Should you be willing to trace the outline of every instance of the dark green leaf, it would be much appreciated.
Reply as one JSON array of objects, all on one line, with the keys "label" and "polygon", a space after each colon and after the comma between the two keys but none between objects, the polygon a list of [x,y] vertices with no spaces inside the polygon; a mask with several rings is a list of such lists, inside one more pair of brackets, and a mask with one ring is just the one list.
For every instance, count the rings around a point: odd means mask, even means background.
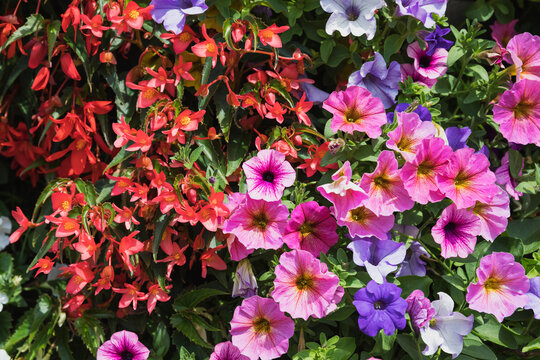
[{"label": "dark green leaf", "polygon": [[133,155],[133,152],[128,151],[127,152],[126,147],[123,147],[117,154],[110,163],[109,163],[105,169],[106,170],[121,163],[129,158]]},{"label": "dark green leaf", "polygon": [[51,60],[52,52],[53,52],[60,29],[61,23],[59,20],[52,20],[47,26],[47,30],[46,28],[47,33],[48,49],[48,57],[49,61]]},{"label": "dark green leaf", "polygon": [[497,360],[497,357],[493,351],[487,346],[478,340],[474,339],[465,338],[463,342],[463,354],[468,355],[476,359]]},{"label": "dark green leaf", "polygon": [[40,30],[44,20],[43,16],[39,14],[32,14],[26,20],[25,24],[18,28],[7,40],[0,48],[0,52],[7,48],[11,43],[24,37],[33,34],[39,30]]},{"label": "dark green leaf", "polygon": [[335,43],[333,39],[326,39],[321,43],[320,50],[320,56],[324,63],[327,63],[334,47]]},{"label": "dark green leaf", "polygon": [[177,310],[184,308],[192,308],[196,306],[201,302],[211,297],[228,294],[225,292],[217,289],[207,288],[203,288],[199,289],[196,289],[189,292],[178,297],[174,304],[174,308]]},{"label": "dark green leaf", "polygon": [[513,149],[510,149],[508,153],[509,155],[509,167],[510,173],[511,175],[514,179],[519,177],[523,166],[523,158],[519,152]]},{"label": "dark green leaf", "polygon": [[540,218],[532,218],[530,219],[522,219],[509,221],[507,228],[507,231],[510,236],[522,240],[524,247],[524,253],[527,254],[538,250],[538,245],[537,241],[540,237]]},{"label": "dark green leaf", "polygon": [[213,346],[203,339],[197,331],[195,327],[190,320],[187,319],[180,314],[176,314],[171,317],[171,325],[181,332],[183,334],[190,340],[195,343],[203,347],[208,348],[213,348]]},{"label": "dark green leaf", "polygon": [[404,299],[413,291],[419,289],[424,293],[426,297],[429,295],[430,291],[429,291],[431,283],[433,282],[431,278],[424,276],[425,277],[409,275],[411,276],[401,276],[396,279],[400,281],[399,287],[403,290],[401,295]]},{"label": "dark green leaf", "polygon": [[75,327],[88,349],[95,355],[99,346],[103,343],[105,339],[105,335],[102,327],[98,319],[89,315],[85,314],[75,320]]},{"label": "dark green leaf", "polygon": [[252,132],[243,131],[237,127],[233,127],[230,140],[227,147],[227,165],[226,176],[229,176],[236,171],[241,164],[244,158],[248,151],[249,146],[251,142]]},{"label": "dark green leaf", "polygon": [[153,349],[155,356],[161,358],[166,355],[169,349],[170,345],[170,337],[167,331],[167,326],[163,322],[159,322],[159,323],[156,329],[153,333]]},{"label": "dark green leaf", "polygon": [[505,329],[494,319],[489,319],[486,323],[475,328],[476,334],[483,339],[512,349],[516,349],[518,347],[517,342],[513,334],[509,331]]},{"label": "dark green leaf", "polygon": [[385,39],[384,44],[384,50],[383,54],[384,58],[386,61],[388,63],[391,56],[397,53],[398,53],[402,46],[405,39],[402,35],[398,34],[392,34]]},{"label": "dark green leaf", "polygon": [[172,220],[172,216],[163,214],[157,219],[154,228],[153,251],[153,255],[154,261],[157,260],[157,256],[159,251],[160,244],[163,238],[163,236],[167,227]]},{"label": "dark green leaf", "polygon": [[52,246],[56,240],[56,238],[54,234],[54,231],[50,231],[47,236],[47,238],[44,244],[43,244],[38,252],[28,267],[26,271],[29,272],[33,266],[37,263],[39,259],[43,258],[46,253],[47,253]]}]

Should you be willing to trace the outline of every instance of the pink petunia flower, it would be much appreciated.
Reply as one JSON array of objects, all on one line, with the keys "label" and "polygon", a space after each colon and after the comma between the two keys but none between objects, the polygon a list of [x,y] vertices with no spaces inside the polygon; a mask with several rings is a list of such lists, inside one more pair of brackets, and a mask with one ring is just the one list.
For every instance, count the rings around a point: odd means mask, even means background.
[{"label": "pink petunia flower", "polygon": [[[507,151],[501,160],[501,166],[495,170],[496,183],[504,187],[508,194],[516,200],[519,200],[523,193],[515,190],[517,185],[516,181],[510,173],[509,166],[509,154]],[[524,164],[524,160],[523,160],[521,168],[518,174],[520,176],[522,175],[522,171]]]},{"label": "pink petunia flower", "polygon": [[331,121],[331,129],[335,134],[339,130],[351,134],[355,131],[364,132],[371,138],[376,138],[380,136],[382,132],[381,128],[387,121],[384,107],[381,100],[375,97],[365,88],[357,86],[350,86],[344,91],[338,91],[332,92],[328,99],[324,101],[323,108],[333,114]]},{"label": "pink petunia flower", "polygon": [[400,172],[400,176],[403,181],[405,188],[413,200],[419,203],[424,204],[441,201],[444,197],[438,187],[437,178],[446,165],[448,160],[453,153],[451,148],[445,144],[443,139],[435,137],[428,139],[423,139],[417,149],[415,158],[411,161],[404,164]]},{"label": "pink petunia flower", "polygon": [[140,360],[145,360],[149,357],[150,351],[142,343],[138,341],[138,335],[132,332],[123,330],[115,333],[111,336],[111,339],[105,342],[97,351],[97,360],[121,360],[125,359]]},{"label": "pink petunia flower", "polygon": [[390,215],[395,211],[402,211],[410,209],[414,206],[414,202],[405,189],[401,179],[397,161],[393,152],[385,150],[381,152],[377,160],[377,166],[373,173],[368,173],[363,175],[360,186],[368,195],[368,199],[363,204],[377,215]]},{"label": "pink petunia flower", "polygon": [[247,356],[252,360],[260,359],[265,360],[277,358],[288,351],[289,339],[294,335],[294,324],[293,320],[285,316],[279,308],[278,304],[272,299],[253,296],[243,300],[242,304],[235,309],[230,330],[233,345],[239,348],[242,354]]},{"label": "pink petunia flower", "polygon": [[399,112],[396,114],[397,118],[398,126],[393,130],[388,133],[389,139],[386,143],[386,146],[391,149],[400,153],[407,162],[412,161],[415,157],[416,151],[422,140],[432,138],[436,133],[436,129],[431,121],[422,121],[416,113]]},{"label": "pink petunia flower", "polygon": [[455,151],[450,158],[447,165],[437,177],[439,189],[449,198],[454,202],[458,209],[474,206],[477,201],[486,203],[490,201],[494,195],[498,192],[498,188],[495,182],[495,176],[493,172],[489,170],[489,161],[485,155],[481,153],[475,153],[475,150],[471,148],[462,148]]},{"label": "pink petunia flower", "polygon": [[323,206],[319,206],[315,201],[309,201],[298,206],[292,211],[290,220],[285,230],[283,240],[292,249],[299,249],[308,251],[316,257],[322,252],[326,254],[330,247],[337,243],[338,237],[336,230],[337,226],[336,220],[330,215],[329,209]]},{"label": "pink petunia flower", "polygon": [[237,209],[225,222],[223,228],[223,233],[231,233],[237,236],[239,242],[243,244],[248,249],[279,249],[283,244],[282,236],[286,226],[289,213],[288,209],[280,201],[268,202],[264,200],[257,200],[247,197],[245,204]]},{"label": "pink petunia flower", "polygon": [[516,69],[516,74],[518,79],[527,79],[539,81],[540,79],[540,36],[534,35],[526,32],[514,36],[508,43],[506,47],[507,53],[505,59],[508,63],[513,63]]},{"label": "pink petunia flower", "polygon": [[418,83],[427,87],[431,89],[437,81],[437,79],[431,79],[427,77],[423,76],[416,70],[412,64],[401,64],[400,70],[401,72],[401,81],[404,82],[410,77],[414,83]]},{"label": "pink petunia flower", "polygon": [[351,236],[365,237],[374,236],[380,239],[387,239],[387,234],[394,225],[394,214],[377,216],[373,211],[362,205],[346,212],[345,214],[341,213],[335,213],[338,225],[347,227]]},{"label": "pink petunia flower", "polygon": [[493,112],[493,120],[500,125],[499,130],[504,137],[509,141],[520,144],[535,144],[540,147],[540,92],[537,91],[540,86],[540,81],[527,79],[523,79],[512,86],[512,88],[504,92],[500,98],[498,103],[494,105]]},{"label": "pink petunia flower", "polygon": [[295,172],[290,163],[285,160],[285,155],[275,150],[261,150],[256,156],[245,162],[242,166],[245,173],[248,191],[248,195],[253,199],[271,201],[276,201],[281,199],[284,189],[294,184],[296,176]]},{"label": "pink petunia flower", "polygon": [[229,341],[220,343],[215,346],[214,351],[210,356],[210,360],[249,360],[249,357],[241,354],[240,350]]},{"label": "pink petunia flower", "polygon": [[509,197],[507,193],[500,188],[498,192],[489,203],[476,202],[476,204],[472,210],[475,215],[479,218],[481,227],[480,235],[485,239],[492,242],[498,236],[504,232],[508,224],[508,217],[510,216]]},{"label": "pink petunia flower", "polygon": [[516,34],[515,26],[519,19],[514,19],[508,23],[502,24],[497,21],[492,25],[489,26],[492,31],[491,36],[500,46],[504,48],[508,43],[511,38]]},{"label": "pink petunia flower", "polygon": [[274,290],[271,295],[274,300],[279,304],[281,310],[288,313],[294,318],[302,318],[306,320],[311,316],[315,318],[322,318],[336,309],[344,294],[344,289],[339,284],[339,278],[333,273],[329,271],[327,265],[321,262],[309,252],[302,250],[294,250],[288,253],[283,253],[275,270]]},{"label": "pink petunia flower", "polygon": [[522,265],[514,261],[513,255],[505,252],[495,252],[482,258],[476,272],[478,279],[477,283],[471,283],[467,289],[466,300],[469,304],[470,309],[493,314],[500,323],[504,318],[511,315],[517,308],[525,306],[529,300],[527,295],[530,285],[529,280]]},{"label": "pink petunia flower", "polygon": [[422,76],[431,79],[436,79],[444,75],[447,70],[447,65],[448,51],[442,48],[437,48],[431,56],[427,55],[427,50],[422,50],[418,42],[416,42],[409,45],[407,49],[407,55],[413,59],[413,65],[415,70]]},{"label": "pink petunia flower", "polygon": [[368,197],[364,190],[351,181],[352,172],[349,161],[346,161],[341,168],[332,175],[333,182],[325,185],[318,186],[317,189],[321,194],[324,197],[334,205],[335,211],[338,214],[346,214],[349,210],[360,206]]},{"label": "pink petunia flower", "polygon": [[481,230],[480,220],[471,211],[464,209],[458,209],[455,204],[452,204],[444,209],[441,216],[433,227],[431,233],[435,242],[441,245],[441,256],[446,258],[459,256],[457,257],[465,258],[474,251],[477,239],[477,235],[479,235]]}]

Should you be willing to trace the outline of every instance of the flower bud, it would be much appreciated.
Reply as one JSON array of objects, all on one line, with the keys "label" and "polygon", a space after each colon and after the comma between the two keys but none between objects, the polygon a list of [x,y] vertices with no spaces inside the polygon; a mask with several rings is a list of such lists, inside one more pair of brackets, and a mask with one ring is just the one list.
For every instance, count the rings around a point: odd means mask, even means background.
[{"label": "flower bud", "polygon": [[251,264],[248,259],[243,259],[238,265],[236,270],[232,294],[233,297],[239,297],[248,298],[257,294],[258,284],[257,286],[257,281],[253,273]]}]

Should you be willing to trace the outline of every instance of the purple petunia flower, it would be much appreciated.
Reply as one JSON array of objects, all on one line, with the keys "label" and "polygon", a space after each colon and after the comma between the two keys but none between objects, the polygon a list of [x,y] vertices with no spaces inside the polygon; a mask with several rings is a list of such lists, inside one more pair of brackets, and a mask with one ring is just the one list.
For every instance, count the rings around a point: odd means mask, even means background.
[{"label": "purple petunia flower", "polygon": [[395,0],[398,7],[396,13],[401,16],[408,15],[412,16],[421,21],[426,28],[431,28],[435,23],[432,17],[432,14],[436,14],[440,17],[444,16],[447,4],[447,0]]},{"label": "purple petunia flower", "polygon": [[462,148],[467,148],[466,142],[472,132],[470,128],[466,127],[461,128],[457,127],[450,127],[445,130],[445,134],[448,141],[449,146],[455,151]]},{"label": "purple petunia flower", "polygon": [[204,0],[154,0],[149,4],[154,6],[151,12],[152,17],[156,23],[162,23],[167,31],[172,31],[177,35],[182,32],[185,24],[186,15],[195,15],[204,13],[208,8]]},{"label": "purple petunia flower", "polygon": [[257,200],[262,199],[268,201],[276,201],[280,200],[286,187],[292,186],[296,178],[296,174],[290,163],[285,160],[285,155],[275,150],[260,150],[257,156],[245,162],[242,166],[245,173],[248,191],[248,195],[253,199]]},{"label": "purple petunia flower", "polygon": [[386,63],[382,55],[377,52],[375,52],[374,60],[364,63],[359,71],[353,72],[348,79],[348,86],[360,86],[370,91],[372,95],[379,98],[382,102],[385,109],[389,108],[395,104],[395,99],[398,93],[400,79],[401,79],[400,65],[396,61],[392,61],[387,69]]},{"label": "purple petunia flower", "polygon": [[316,104],[320,104],[324,102],[330,95],[330,94],[322,90],[311,84],[303,82],[301,82],[300,85],[304,91],[307,100],[312,102]]},{"label": "purple petunia flower", "polygon": [[[417,105],[415,109],[411,112],[413,112],[420,116],[420,120],[425,121],[432,121],[432,116],[429,110],[425,107],[421,105]],[[389,112],[387,115],[388,120],[388,124],[389,124],[393,123],[395,115],[395,113],[405,112],[411,105],[410,103],[401,103],[396,105],[394,112]]]},{"label": "purple petunia flower", "polygon": [[342,36],[346,36],[352,33],[355,36],[360,36],[366,34],[368,40],[372,39],[376,31],[376,24],[375,11],[385,5],[384,0],[321,0],[320,3],[323,10],[328,13],[332,13],[329,18],[326,24],[326,32],[331,36],[335,30],[339,31]]},{"label": "purple petunia flower", "polygon": [[396,270],[398,266],[404,260],[406,251],[405,244],[395,242],[391,240],[380,240],[371,236],[370,238],[356,238],[347,246],[353,253],[353,261],[356,265],[365,267],[370,277],[376,282],[380,284],[384,282],[387,275]]},{"label": "purple petunia flower", "polygon": [[410,316],[412,326],[414,330],[417,335],[419,334],[421,328],[428,324],[428,323],[432,318],[436,310],[432,308],[430,300],[424,297],[424,293],[420,290],[414,290],[406,299],[408,305],[407,308],[407,312]]},{"label": "purple petunia flower", "polygon": [[97,351],[97,360],[123,360],[127,359],[136,360],[146,360],[149,356],[150,351],[142,343],[138,341],[138,335],[132,332],[123,330],[124,331],[117,332],[112,335],[110,340],[106,341]]},{"label": "purple petunia flower", "polygon": [[360,330],[369,336],[375,337],[382,328],[386,335],[392,335],[396,329],[403,329],[406,324],[405,313],[407,306],[406,300],[401,298],[401,289],[394,284],[390,283],[377,284],[375,281],[370,281],[367,286],[357,291],[354,297],[353,306],[354,304],[359,314],[358,322]]},{"label": "purple petunia flower", "polygon": [[533,310],[535,319],[540,319],[540,276],[529,279],[530,286],[529,290],[527,294],[529,301],[524,307],[524,309],[529,309]]},{"label": "purple petunia flower", "polygon": [[407,250],[405,258],[397,272],[396,277],[412,275],[419,276],[425,276],[426,274],[425,262],[421,260],[420,256],[430,257],[428,253],[420,243],[414,240]]},{"label": "purple petunia flower", "polygon": [[220,343],[215,346],[214,351],[210,356],[210,360],[249,360],[249,357],[241,354],[240,350],[229,341]]},{"label": "purple petunia flower", "polygon": [[450,32],[450,28],[441,29],[437,24],[435,30],[426,36],[424,40],[428,45],[426,55],[432,56],[436,49],[441,48],[447,50],[451,48],[454,42],[446,39],[443,37]]}]

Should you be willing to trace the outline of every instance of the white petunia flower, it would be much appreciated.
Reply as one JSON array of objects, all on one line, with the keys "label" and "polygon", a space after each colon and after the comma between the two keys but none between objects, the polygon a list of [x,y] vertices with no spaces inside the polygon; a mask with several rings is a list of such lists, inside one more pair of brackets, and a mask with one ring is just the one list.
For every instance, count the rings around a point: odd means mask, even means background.
[{"label": "white petunia flower", "polygon": [[352,33],[355,36],[360,36],[366,33],[368,41],[374,37],[376,30],[375,10],[379,9],[385,5],[385,0],[320,0],[321,6],[325,12],[332,13],[326,24],[326,32],[331,35],[335,30],[339,31],[342,36],[346,36]]}]

